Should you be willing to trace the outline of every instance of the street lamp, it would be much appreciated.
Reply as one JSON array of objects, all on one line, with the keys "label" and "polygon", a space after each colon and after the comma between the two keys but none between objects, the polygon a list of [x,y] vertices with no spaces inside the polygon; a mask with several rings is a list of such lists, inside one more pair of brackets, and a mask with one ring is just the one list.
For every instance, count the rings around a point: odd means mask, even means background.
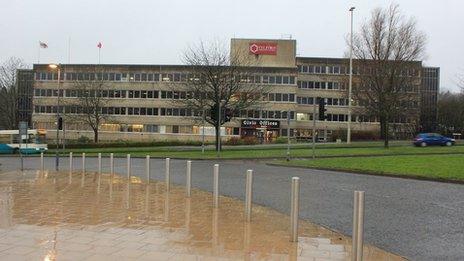
[{"label": "street lamp", "polygon": [[352,114],[351,110],[352,102],[352,61],[353,43],[353,13],[355,9],[355,7],[351,7],[349,10],[351,18],[350,37],[350,41],[349,62],[349,84],[348,105],[348,113],[347,134],[347,144],[351,144],[351,122]]},{"label": "street lamp", "polygon": [[222,116],[221,118],[222,107],[222,103],[225,103],[226,101],[222,99],[222,100],[219,101],[218,108],[218,126],[219,124],[218,131],[218,142],[217,151],[217,155],[218,159],[220,157],[221,145],[221,124]]},{"label": "street lamp", "polygon": [[290,161],[290,126],[291,114],[289,110],[287,113],[287,145],[286,160],[289,161]]},{"label": "street lamp", "polygon": [[57,94],[58,94],[57,99],[56,128],[56,143],[55,164],[55,170],[58,171],[59,169],[59,156],[60,158],[59,151],[59,134],[60,124],[62,124],[62,122],[60,119],[60,95],[61,87],[61,64],[49,64],[49,68],[53,70],[57,70],[58,91]]}]

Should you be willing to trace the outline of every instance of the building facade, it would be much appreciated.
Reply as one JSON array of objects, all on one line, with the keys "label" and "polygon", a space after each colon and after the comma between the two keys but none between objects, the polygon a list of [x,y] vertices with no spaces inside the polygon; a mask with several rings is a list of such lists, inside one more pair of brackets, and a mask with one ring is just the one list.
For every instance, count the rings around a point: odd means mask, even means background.
[{"label": "building facade", "polygon": [[[179,65],[111,65],[63,64],[60,68],[60,85],[58,81],[58,73],[45,64],[35,64],[33,69],[34,81],[32,124],[34,128],[47,130],[48,135],[53,137],[56,126],[56,115],[58,111],[65,119],[66,138],[73,139],[83,136],[92,137],[91,129],[81,122],[73,120],[72,116],[81,113],[83,109],[75,103],[81,92],[75,88],[77,81],[102,81],[101,97],[106,101],[101,109],[101,113],[108,116],[100,127],[100,140],[151,140],[155,139],[200,140],[204,131],[207,139],[212,140],[215,132],[213,126],[203,125],[199,112],[183,107],[176,101],[186,98],[189,94],[185,88],[190,72],[189,66]],[[296,57],[296,40],[231,39],[231,53],[240,52],[245,54],[245,65],[253,76],[254,83],[265,86],[268,92],[263,97],[262,106],[237,112],[234,118],[222,126],[223,139],[235,136],[255,136],[264,142],[273,140],[277,137],[290,135],[302,140],[311,139],[314,128],[319,137],[330,137],[333,133],[346,131],[348,116],[348,59]],[[380,130],[377,119],[358,114],[353,110],[351,127],[353,132],[374,132]],[[326,120],[313,122],[313,114],[318,111],[318,102],[322,98],[327,104]],[[58,95],[61,99],[58,107]]]},{"label": "building facade", "polygon": [[440,76],[440,68],[436,67],[426,67],[422,69],[422,73],[421,96],[421,116],[419,129],[423,132],[435,132],[438,128],[437,124],[438,120],[437,118],[438,116],[438,99]]}]

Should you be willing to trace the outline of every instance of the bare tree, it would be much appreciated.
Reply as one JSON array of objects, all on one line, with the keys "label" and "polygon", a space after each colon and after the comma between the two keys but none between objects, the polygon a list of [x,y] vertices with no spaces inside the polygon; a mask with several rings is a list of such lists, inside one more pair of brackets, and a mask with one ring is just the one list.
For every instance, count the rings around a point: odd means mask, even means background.
[{"label": "bare tree", "polygon": [[455,132],[464,134],[464,93],[455,93],[449,91],[440,93],[438,100],[438,123],[440,131],[445,134],[451,134]]},{"label": "bare tree", "polygon": [[[236,116],[241,110],[260,106],[266,91],[249,69],[245,53],[240,52],[230,53],[218,43],[206,44],[202,42],[198,45],[190,48],[184,54],[184,63],[189,66],[190,73],[184,87],[188,94],[187,98],[179,101],[178,103],[193,110],[198,120],[202,120],[202,115],[205,111],[205,121],[214,126],[216,131],[216,149],[218,149],[220,133],[220,128],[224,124],[228,117]],[[218,118],[219,105],[222,110],[221,116]]]},{"label": "bare tree", "polygon": [[94,134],[94,142],[98,144],[99,138],[99,130],[102,123],[110,120],[110,116],[106,113],[102,113],[102,109],[108,104],[109,100],[102,95],[103,90],[105,90],[105,84],[102,71],[97,71],[98,69],[89,67],[85,71],[88,78],[74,80],[70,90],[76,93],[77,99],[65,105],[70,106],[77,106],[77,114],[66,114],[65,117],[73,122],[79,122],[83,123],[91,128]]},{"label": "bare tree", "polygon": [[17,105],[19,97],[19,94],[17,86],[17,70],[20,69],[27,68],[26,64],[20,59],[15,57],[11,57],[0,65],[0,128],[7,129],[17,129],[18,122],[17,113]]},{"label": "bare tree", "polygon": [[399,120],[416,119],[419,112],[419,92],[421,62],[417,62],[424,57],[426,39],[425,35],[418,30],[414,19],[406,19],[400,13],[398,5],[392,5],[386,9],[375,9],[372,13],[370,20],[363,24],[359,32],[354,35],[353,44],[354,66],[357,70],[357,81],[353,88],[353,93],[358,104],[364,107],[359,112],[379,119],[381,126],[380,131],[384,141],[384,146],[388,147],[390,131],[390,124]]}]

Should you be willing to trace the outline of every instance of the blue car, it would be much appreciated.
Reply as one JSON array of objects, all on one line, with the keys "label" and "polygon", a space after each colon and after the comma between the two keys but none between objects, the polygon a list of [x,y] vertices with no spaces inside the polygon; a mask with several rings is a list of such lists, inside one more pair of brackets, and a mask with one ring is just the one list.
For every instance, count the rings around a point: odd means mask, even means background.
[{"label": "blue car", "polygon": [[413,142],[414,145],[424,147],[432,145],[451,146],[455,144],[455,139],[449,138],[436,133],[419,133],[415,138]]}]

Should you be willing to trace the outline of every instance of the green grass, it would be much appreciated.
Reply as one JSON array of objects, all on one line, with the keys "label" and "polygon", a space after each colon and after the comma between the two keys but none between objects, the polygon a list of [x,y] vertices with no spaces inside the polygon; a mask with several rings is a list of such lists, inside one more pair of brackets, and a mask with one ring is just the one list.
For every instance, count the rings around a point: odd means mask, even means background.
[{"label": "green grass", "polygon": [[[355,156],[371,156],[394,155],[446,154],[464,154],[464,146],[442,147],[427,147],[423,148],[410,146],[397,146],[386,149],[382,147],[347,147],[343,148],[337,147],[324,147],[316,149],[316,157],[332,157]],[[66,150],[65,153],[72,151],[77,154],[84,152],[89,156],[93,156],[100,152],[104,154],[114,153],[117,156],[123,156],[129,153],[133,156],[142,156],[149,155],[153,157],[164,157],[194,159],[209,159],[216,158],[216,151],[207,149],[203,155],[200,149],[181,149],[173,147],[169,148],[135,147],[133,148],[103,148],[81,149]],[[247,148],[238,149],[236,148],[229,148],[221,153],[221,158],[228,159],[239,159],[286,158],[286,151],[285,147],[277,148],[257,147],[253,149]],[[309,144],[306,148],[299,147],[291,149],[291,157],[295,158],[312,157],[312,151]],[[48,152],[54,154],[53,150]]]},{"label": "green grass", "polygon": [[406,176],[410,177],[464,182],[464,155],[460,155],[416,155],[380,157],[351,157],[316,159],[314,160],[293,160],[289,162],[283,161],[278,161],[278,164],[289,166],[293,166],[326,169],[343,170],[353,172],[389,175]]}]

